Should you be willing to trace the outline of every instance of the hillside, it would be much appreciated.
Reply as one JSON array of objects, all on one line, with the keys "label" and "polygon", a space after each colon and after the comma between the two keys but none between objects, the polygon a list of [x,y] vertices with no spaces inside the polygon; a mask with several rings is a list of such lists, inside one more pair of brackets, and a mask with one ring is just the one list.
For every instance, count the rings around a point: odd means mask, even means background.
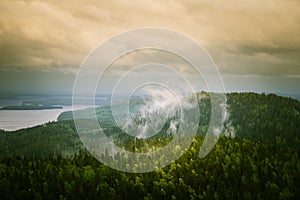
[{"label": "hillside", "polygon": [[[288,147],[300,150],[300,102],[294,99],[287,97],[278,96],[273,94],[241,93],[231,93],[226,94],[227,102],[227,118],[225,122],[225,127],[223,134],[234,137],[251,139],[275,144],[279,146]],[[211,110],[210,97],[209,93],[199,93],[199,103],[200,117],[199,132],[201,135],[205,135],[210,119]],[[110,107],[105,106],[96,109],[96,114],[102,126],[110,128],[115,126],[115,123],[112,117]],[[63,112],[58,118],[59,121],[68,120],[72,120],[73,118],[72,112]],[[93,117],[89,109],[79,112],[83,119]],[[136,99],[134,103],[138,102]]]},{"label": "hillside", "polygon": [[283,97],[271,94],[239,93],[234,93],[227,95],[228,111],[230,115],[228,122],[233,126],[237,137],[252,139],[275,144],[280,146],[291,147],[299,150],[300,146],[300,102],[291,98]]},{"label": "hillside", "polygon": [[[2,199],[144,199],[296,199],[300,194],[299,121],[300,102],[292,99],[273,95],[246,93],[237,93],[227,94],[227,117],[223,134],[211,152],[205,157],[200,159],[199,154],[210,117],[210,98],[208,93],[199,94],[199,106],[201,115],[198,133],[189,149],[182,149],[177,146],[170,153],[183,152],[182,156],[167,167],[148,173],[126,173],[109,168],[91,156],[84,148],[76,132],[71,113],[67,112],[61,115],[58,122],[49,123],[31,128],[10,132],[0,131],[0,195]],[[116,127],[108,107],[97,108],[97,114],[101,124],[105,129],[105,134],[109,137],[118,145],[131,152],[144,152],[144,148],[158,149],[166,145],[173,137],[167,134],[167,129],[163,129],[157,136],[146,139],[137,139],[133,140],[132,136],[125,135],[120,129]],[[122,153],[115,162],[122,166],[130,161]],[[92,112],[88,109],[81,112],[84,117],[88,116]],[[143,161],[139,161],[138,166],[144,166]],[[89,119],[83,119],[85,123],[89,123]]]},{"label": "hillside", "polygon": [[[247,93],[232,93],[227,95],[227,105],[228,119],[226,120],[225,127],[223,134],[240,138],[245,138],[274,144],[278,146],[291,148],[296,150],[300,150],[300,102],[290,98],[278,96],[271,94],[267,95],[263,94]],[[49,155],[56,154],[71,155],[83,148],[80,140],[76,132],[71,112],[65,112],[59,116],[58,121],[35,127],[11,132],[0,131],[0,155]],[[112,119],[109,107],[97,108],[97,115],[101,125],[105,130],[106,135],[112,138],[117,143],[132,141],[132,137],[125,134],[117,127]],[[199,107],[201,111],[199,129],[199,135],[205,135],[210,118],[210,96],[206,93],[201,93],[199,100]],[[89,116],[90,110],[81,111],[83,117]],[[163,129],[156,137],[165,137],[164,133],[167,129]]]},{"label": "hillside", "polygon": [[0,131],[0,156],[18,156],[39,157],[43,157],[51,155],[72,155],[82,149],[82,145],[80,140],[75,130],[74,123],[71,121],[66,121],[62,122],[53,122],[31,128],[18,130],[12,132]]},{"label": "hillside", "polygon": [[[240,138],[245,138],[274,144],[281,147],[287,147],[300,151],[300,102],[290,98],[278,96],[271,94],[267,95],[263,94],[247,93],[232,93],[227,95],[227,109],[229,116],[225,123],[225,127],[223,134]],[[0,155],[40,155],[71,155],[84,148],[75,130],[71,112],[67,112],[59,115],[59,121],[46,124],[31,128],[10,132],[0,131]],[[104,127],[105,134],[120,145],[125,142],[132,142],[133,138],[125,133],[117,127],[112,119],[109,107],[97,108],[98,118],[102,127]],[[199,134],[203,136],[207,129],[208,123],[210,119],[210,99],[208,93],[203,93],[198,104],[201,111],[200,119]],[[156,138],[162,138],[166,137],[167,128],[164,128],[161,132],[157,134]],[[88,116],[90,112],[88,109],[84,111],[80,111],[84,116]]]}]

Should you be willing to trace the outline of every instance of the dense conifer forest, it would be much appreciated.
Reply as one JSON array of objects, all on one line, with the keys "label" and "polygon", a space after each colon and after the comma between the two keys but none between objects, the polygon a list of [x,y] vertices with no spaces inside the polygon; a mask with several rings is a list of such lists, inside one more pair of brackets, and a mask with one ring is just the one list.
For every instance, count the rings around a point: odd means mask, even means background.
[{"label": "dense conifer forest", "polygon": [[[179,149],[184,153],[178,160],[174,161],[168,166],[150,173],[126,173],[109,168],[91,156],[84,148],[75,130],[74,122],[69,118],[67,112],[60,117],[60,121],[48,123],[32,128],[24,129],[12,132],[0,131],[0,193],[1,199],[297,199],[300,195],[300,163],[299,154],[300,146],[299,142],[300,134],[300,102],[296,100],[271,94],[239,93],[227,94],[227,103],[228,117],[223,134],[211,152],[201,160],[198,155],[210,117],[210,99],[208,93],[203,93],[198,105],[202,113],[197,136],[193,140],[192,145],[187,149]],[[116,141],[120,141],[120,132],[108,121],[107,134],[111,134]],[[134,149],[139,152],[138,140],[134,142],[125,137],[122,143],[127,149]],[[155,146],[168,141],[169,138],[163,136],[145,142]],[[98,113],[105,113],[105,110],[99,110]]]}]

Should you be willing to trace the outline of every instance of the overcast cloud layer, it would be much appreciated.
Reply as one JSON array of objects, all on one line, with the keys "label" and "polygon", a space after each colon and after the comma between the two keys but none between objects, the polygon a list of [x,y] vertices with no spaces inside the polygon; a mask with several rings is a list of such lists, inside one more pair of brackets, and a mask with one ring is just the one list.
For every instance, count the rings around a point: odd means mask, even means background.
[{"label": "overcast cloud layer", "polygon": [[260,77],[292,79],[299,82],[300,76],[300,1],[294,0],[261,0],[238,1],[230,0],[225,2],[221,0],[206,1],[190,0],[173,1],[153,0],[141,0],[137,1],[127,0],[97,1],[87,0],[75,1],[71,0],[27,1],[1,0],[0,5],[0,71],[47,71],[75,73],[87,54],[100,43],[109,37],[129,29],[152,26],[173,29],[189,36],[207,49],[225,76],[238,76],[243,75]]}]

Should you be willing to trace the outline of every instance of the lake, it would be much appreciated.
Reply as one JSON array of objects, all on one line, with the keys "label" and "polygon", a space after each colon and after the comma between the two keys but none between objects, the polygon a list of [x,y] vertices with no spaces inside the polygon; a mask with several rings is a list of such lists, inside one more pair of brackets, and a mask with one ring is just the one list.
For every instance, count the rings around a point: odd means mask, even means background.
[{"label": "lake", "polygon": [[[63,112],[72,110],[72,106],[64,106],[63,109],[56,109],[34,110],[0,110],[0,129],[8,131],[12,131],[24,128],[32,127],[38,125],[43,124],[50,121],[56,121],[57,117]],[[76,106],[75,109],[76,110],[87,108],[89,106]]]},{"label": "lake", "polygon": [[[38,125],[53,121],[56,121],[58,116],[63,112],[72,110],[72,96],[22,96],[6,97],[0,94],[0,108],[5,106],[20,105],[25,101],[26,102],[30,101],[33,102],[39,102],[52,105],[63,105],[63,109],[55,109],[33,110],[0,110],[0,129],[8,131],[12,131],[24,128],[32,127]],[[82,96],[84,97],[79,97],[82,102],[81,105],[76,105],[74,110],[85,109],[83,108],[92,107],[85,102],[90,102],[90,97],[86,97]],[[95,101],[97,106],[104,104],[110,96],[96,96]]]}]

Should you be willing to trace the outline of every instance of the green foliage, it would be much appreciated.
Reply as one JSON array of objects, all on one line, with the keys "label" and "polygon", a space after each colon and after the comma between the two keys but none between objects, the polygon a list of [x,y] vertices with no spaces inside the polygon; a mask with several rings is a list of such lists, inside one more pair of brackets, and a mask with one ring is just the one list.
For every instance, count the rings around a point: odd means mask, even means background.
[{"label": "green foliage", "polygon": [[[120,172],[103,165],[86,152],[75,130],[74,122],[65,119],[71,119],[71,113],[65,113],[60,116],[60,121],[26,129],[10,132],[0,131],[0,199],[295,199],[300,196],[300,161],[299,157],[300,143],[300,102],[289,98],[271,95],[248,93],[237,93],[227,94],[227,109],[230,117],[226,120],[224,133],[229,132],[236,136],[235,138],[221,137],[211,153],[201,160],[198,156],[199,151],[210,120],[210,98],[209,93],[199,93],[200,122],[199,127],[199,132],[190,148],[176,161],[171,163],[168,167],[153,172],[142,174],[133,174]],[[165,137],[164,130],[158,136],[145,139],[134,139],[130,136],[124,136],[123,132],[115,126],[109,109],[97,109],[96,113],[106,135],[122,148],[134,152],[154,151],[167,144],[173,137]],[[176,153],[184,150],[177,146],[171,152]],[[87,109],[83,114],[90,114]],[[85,119],[85,123],[89,123],[89,119]]]},{"label": "green foliage", "polygon": [[61,155],[65,156],[72,155],[77,152],[83,148],[82,144],[75,130],[74,122],[70,121],[62,121],[64,122],[49,123],[31,128],[10,132],[0,132],[0,156],[4,155],[8,156],[12,155],[32,157],[40,157],[52,155],[52,156]]},{"label": "green foliage", "polygon": [[300,102],[291,98],[281,97],[273,94],[265,95],[267,94],[244,93],[232,93],[227,95],[228,110],[230,115],[228,122],[233,126],[236,132],[236,136],[240,138],[246,138],[275,144],[279,146],[289,147],[300,150]]},{"label": "green foliage", "polygon": [[[227,102],[227,107],[228,117],[225,122],[225,129],[224,134],[241,138],[253,139],[259,141],[271,143],[284,147],[289,147],[300,150],[300,102],[294,99],[286,97],[278,96],[274,94],[240,93],[231,93],[226,94]],[[211,93],[202,92],[197,94],[199,101],[200,118],[199,127],[199,132],[201,135],[205,135],[210,121],[211,113],[211,101],[210,97]],[[123,140],[124,134],[121,130],[117,128],[109,106],[105,106],[96,109],[96,114],[102,127],[104,127],[106,133],[111,136],[113,133],[115,138],[117,138],[121,135]],[[58,118],[58,120],[72,120],[72,112],[64,112]],[[93,112],[88,109],[80,112],[79,116],[90,118]],[[135,98],[134,105],[138,104],[139,100]],[[164,136],[162,133],[160,136]]]},{"label": "green foliage", "polygon": [[282,149],[270,144],[265,144],[244,139],[244,140],[221,137],[214,149],[209,155],[202,159],[198,158],[198,154],[202,141],[201,137],[197,136],[193,143],[180,159],[165,168],[152,172],[141,174],[126,173],[114,170],[104,165],[85,152],[81,152],[72,158],[54,157],[37,158],[17,157],[2,157],[0,167],[0,193],[1,199],[293,199],[300,195],[300,163],[298,153],[289,149]]}]

